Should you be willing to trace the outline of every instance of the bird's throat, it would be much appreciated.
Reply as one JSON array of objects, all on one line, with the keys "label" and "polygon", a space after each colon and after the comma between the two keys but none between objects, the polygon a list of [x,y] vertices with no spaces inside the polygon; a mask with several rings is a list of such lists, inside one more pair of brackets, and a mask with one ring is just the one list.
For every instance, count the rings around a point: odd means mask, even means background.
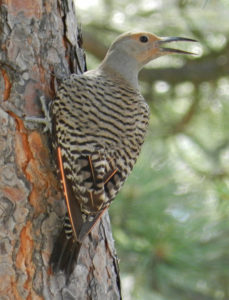
[{"label": "bird's throat", "polygon": [[109,75],[112,75],[112,77],[118,80],[123,80],[127,82],[131,87],[138,90],[138,77],[139,67],[137,61],[133,58],[131,58],[128,54],[120,52],[121,53],[109,52],[108,53],[103,61],[97,69],[101,70]]}]

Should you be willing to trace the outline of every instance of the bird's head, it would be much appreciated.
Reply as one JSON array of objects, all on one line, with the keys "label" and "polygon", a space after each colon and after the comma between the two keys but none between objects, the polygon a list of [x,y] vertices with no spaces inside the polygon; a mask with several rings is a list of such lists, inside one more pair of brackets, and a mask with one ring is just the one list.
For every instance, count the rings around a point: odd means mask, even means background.
[{"label": "bird's head", "polygon": [[120,36],[114,41],[109,50],[109,52],[113,52],[114,54],[117,52],[121,53],[126,56],[136,60],[139,66],[139,69],[144,65],[150,61],[158,57],[169,54],[195,54],[193,53],[181,50],[169,48],[164,48],[163,45],[167,43],[183,41],[184,42],[195,42],[197,41],[192,39],[181,37],[159,37],[153,34],[146,32],[140,32],[138,33],[126,33]]},{"label": "bird's head", "polygon": [[162,38],[150,33],[146,32],[140,32],[138,33],[126,33],[121,35],[113,42],[108,51],[105,58],[98,68],[104,73],[104,72],[108,75],[110,74],[114,78],[119,77],[124,79],[128,82],[134,87],[138,87],[138,73],[141,68],[147,63],[152,60],[158,57],[168,54],[194,54],[192,53],[181,50],[163,47],[165,43],[184,41],[182,42],[196,42],[195,40],[187,38],[181,37],[170,37]]}]

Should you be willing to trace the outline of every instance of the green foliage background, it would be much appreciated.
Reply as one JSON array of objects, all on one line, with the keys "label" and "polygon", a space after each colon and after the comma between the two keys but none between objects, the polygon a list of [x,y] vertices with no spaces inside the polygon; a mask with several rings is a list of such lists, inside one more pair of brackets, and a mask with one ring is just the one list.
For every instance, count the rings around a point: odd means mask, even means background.
[{"label": "green foliage background", "polygon": [[[225,0],[208,0],[190,1],[174,0],[158,1],[140,0],[136,1],[120,0],[103,0],[91,1],[79,0],[76,4],[83,30],[92,34],[102,46],[108,46],[117,35],[125,31],[141,29],[155,33],[160,36],[184,36],[198,39],[200,43],[193,45],[176,45],[182,49],[186,49],[200,53],[197,57],[185,57],[173,56],[160,58],[146,66],[150,74],[162,74],[159,78],[144,75],[140,76],[142,91],[150,106],[152,114],[150,128],[143,150],[135,168],[121,192],[110,208],[114,236],[120,261],[124,299],[185,300],[216,300],[229,299],[229,139],[228,135],[229,121],[229,44],[228,40],[229,30],[229,2]],[[92,52],[88,57],[89,68],[94,67],[97,61]],[[95,49],[100,44],[94,44]]]}]

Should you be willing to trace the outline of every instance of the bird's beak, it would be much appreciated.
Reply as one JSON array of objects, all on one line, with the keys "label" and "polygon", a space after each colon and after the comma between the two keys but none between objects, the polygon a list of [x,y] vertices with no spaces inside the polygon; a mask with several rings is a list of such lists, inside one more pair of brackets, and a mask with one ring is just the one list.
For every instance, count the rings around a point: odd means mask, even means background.
[{"label": "bird's beak", "polygon": [[161,53],[167,54],[171,54],[175,53],[180,54],[197,55],[194,53],[185,51],[177,49],[167,48],[162,47],[160,46],[166,43],[181,41],[186,42],[197,42],[196,40],[182,37],[164,37],[166,38],[161,38],[158,41],[159,48]]}]

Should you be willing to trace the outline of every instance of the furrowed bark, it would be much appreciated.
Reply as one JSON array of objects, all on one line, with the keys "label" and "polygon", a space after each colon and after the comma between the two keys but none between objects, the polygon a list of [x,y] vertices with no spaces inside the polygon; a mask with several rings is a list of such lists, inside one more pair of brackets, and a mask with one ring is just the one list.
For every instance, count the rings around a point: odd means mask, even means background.
[{"label": "furrowed bark", "polygon": [[95,228],[90,236],[86,239],[80,255],[79,262],[67,287],[64,274],[52,275],[49,266],[49,259],[55,238],[60,228],[62,220],[66,210],[60,183],[56,177],[50,145],[50,135],[42,133],[42,128],[36,125],[27,129],[24,120],[24,116],[42,116],[39,98],[43,95],[48,103],[55,95],[55,91],[60,80],[71,73],[81,73],[85,68],[84,53],[80,46],[81,42],[72,0],[61,1],[53,0],[42,1],[38,0],[31,1],[3,0],[0,5],[0,220],[1,224],[0,243],[0,299],[8,295],[8,299],[121,299],[120,290],[119,275],[110,225],[109,216],[105,215],[100,223]]}]

